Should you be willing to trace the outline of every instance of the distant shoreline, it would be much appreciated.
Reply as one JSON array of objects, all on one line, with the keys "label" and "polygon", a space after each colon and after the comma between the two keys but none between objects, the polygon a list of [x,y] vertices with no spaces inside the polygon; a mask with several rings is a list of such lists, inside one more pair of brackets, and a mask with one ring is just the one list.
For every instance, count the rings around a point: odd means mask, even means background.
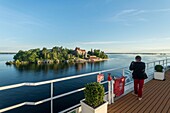
[{"label": "distant shoreline", "polygon": [[1,53],[0,54],[16,54],[16,52],[3,52]]},{"label": "distant shoreline", "polygon": [[[170,53],[104,53],[107,54],[144,54],[148,55],[146,54],[151,55],[159,55],[166,54],[170,54]],[[1,53],[0,54],[16,54],[18,52],[3,52]]]},{"label": "distant shoreline", "polygon": [[165,55],[170,54],[170,53],[105,53],[108,54],[140,54],[153,55]]}]

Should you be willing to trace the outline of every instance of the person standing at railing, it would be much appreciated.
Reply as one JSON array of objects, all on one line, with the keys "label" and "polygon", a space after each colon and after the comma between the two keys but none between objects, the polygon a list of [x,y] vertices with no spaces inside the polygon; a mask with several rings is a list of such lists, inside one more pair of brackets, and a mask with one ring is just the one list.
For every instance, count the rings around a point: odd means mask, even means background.
[{"label": "person standing at railing", "polygon": [[145,72],[145,63],[140,60],[142,60],[141,56],[136,56],[135,59],[135,61],[132,61],[129,68],[132,72],[133,70],[132,77],[134,80],[134,92],[132,94],[136,96],[138,96],[138,100],[142,100],[142,96],[144,84],[144,80],[148,78]]}]

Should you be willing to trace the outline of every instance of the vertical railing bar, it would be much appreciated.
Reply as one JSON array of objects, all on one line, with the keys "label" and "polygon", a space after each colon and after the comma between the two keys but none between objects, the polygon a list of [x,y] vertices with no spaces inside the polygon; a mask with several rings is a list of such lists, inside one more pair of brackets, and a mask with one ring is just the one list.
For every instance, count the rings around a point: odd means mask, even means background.
[{"label": "vertical railing bar", "polygon": [[115,98],[114,91],[114,80],[111,80],[111,103],[114,103],[114,96]]},{"label": "vertical railing bar", "polygon": [[53,82],[51,82],[51,113],[53,113],[53,98],[52,100],[53,96],[53,88],[54,90],[53,86]]},{"label": "vertical railing bar", "polygon": [[167,68],[167,56],[166,58],[166,70]]},{"label": "vertical railing bar", "polygon": [[125,69],[122,69],[122,75],[125,76]]},{"label": "vertical railing bar", "polygon": [[111,86],[111,81],[108,81],[108,100],[110,105],[111,103],[111,97],[110,99],[111,95],[110,92],[111,94],[111,89],[110,84]]},{"label": "vertical railing bar", "polygon": [[112,94],[113,91],[112,80],[110,81],[111,83],[111,88],[110,86],[111,90],[111,104],[112,102],[113,92]]},{"label": "vertical railing bar", "polygon": [[147,68],[146,66],[147,70],[147,74],[148,73],[149,67],[149,63],[147,63]]},{"label": "vertical railing bar", "polygon": [[154,62],[153,72],[154,71],[155,73],[155,68],[156,62]]}]

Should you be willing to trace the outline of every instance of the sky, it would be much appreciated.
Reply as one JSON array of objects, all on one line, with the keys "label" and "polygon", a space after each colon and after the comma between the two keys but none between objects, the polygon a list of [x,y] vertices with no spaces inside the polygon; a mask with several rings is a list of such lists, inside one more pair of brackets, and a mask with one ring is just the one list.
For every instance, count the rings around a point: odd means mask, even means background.
[{"label": "sky", "polygon": [[0,0],[0,52],[16,52],[20,50],[26,50],[34,48],[38,48],[42,49],[44,47],[51,48],[55,46],[61,46],[73,49],[77,47],[88,50],[92,48],[100,49],[106,52],[170,52],[170,0]]}]

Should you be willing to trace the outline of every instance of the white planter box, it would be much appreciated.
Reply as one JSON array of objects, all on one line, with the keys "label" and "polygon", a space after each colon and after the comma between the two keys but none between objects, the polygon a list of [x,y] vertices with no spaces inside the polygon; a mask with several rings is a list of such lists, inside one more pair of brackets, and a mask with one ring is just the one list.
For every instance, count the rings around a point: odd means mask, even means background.
[{"label": "white planter box", "polygon": [[163,72],[154,72],[154,79],[159,80],[165,80],[165,73]]},{"label": "white planter box", "polygon": [[106,102],[100,106],[96,108],[95,109],[91,107],[82,101],[80,101],[82,109],[82,113],[107,113],[107,110],[108,102]]}]

